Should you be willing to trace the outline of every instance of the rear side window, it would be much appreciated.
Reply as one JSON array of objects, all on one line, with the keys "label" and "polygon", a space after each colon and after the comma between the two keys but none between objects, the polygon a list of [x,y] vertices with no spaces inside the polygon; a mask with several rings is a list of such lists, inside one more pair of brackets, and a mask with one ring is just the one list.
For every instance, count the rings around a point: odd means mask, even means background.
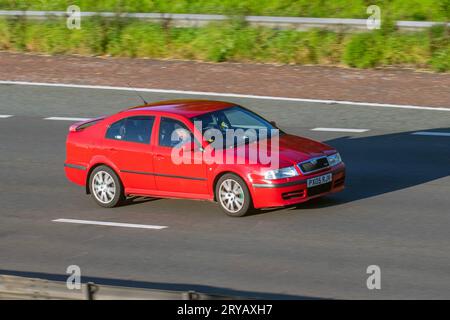
[{"label": "rear side window", "polygon": [[106,138],[109,139],[120,140],[139,143],[150,144],[152,130],[154,121],[154,117],[150,116],[136,116],[123,119],[112,124],[108,129],[106,134]]}]

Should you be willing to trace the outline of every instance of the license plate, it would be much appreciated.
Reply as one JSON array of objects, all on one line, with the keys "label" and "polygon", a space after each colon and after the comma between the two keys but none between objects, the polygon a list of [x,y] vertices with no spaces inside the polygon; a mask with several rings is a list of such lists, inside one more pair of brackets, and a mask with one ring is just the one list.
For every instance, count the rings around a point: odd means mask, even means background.
[{"label": "license plate", "polygon": [[308,188],[313,187],[319,185],[328,183],[332,181],[332,174],[330,173],[328,174],[312,178],[307,180],[307,186]]}]

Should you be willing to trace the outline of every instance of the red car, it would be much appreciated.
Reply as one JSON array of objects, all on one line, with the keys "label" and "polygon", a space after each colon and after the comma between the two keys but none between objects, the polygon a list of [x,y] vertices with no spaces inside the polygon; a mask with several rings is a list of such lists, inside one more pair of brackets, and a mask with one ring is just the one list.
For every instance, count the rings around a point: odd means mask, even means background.
[{"label": "red car", "polygon": [[[251,111],[233,103],[201,100],[174,100],[134,107],[107,117],[102,117],[74,124],[70,128],[66,144],[67,149],[65,172],[70,181],[85,187],[86,191],[102,207],[114,207],[130,196],[143,196],[167,198],[181,198],[216,201],[229,216],[243,216],[252,209],[293,205],[334,192],[343,191],[345,178],[345,166],[338,152],[328,145],[305,138],[288,134],[278,129],[274,122],[269,122]],[[264,147],[271,161],[251,158],[249,154]],[[228,140],[229,132],[238,132],[242,132]],[[258,133],[251,136],[250,131]]]}]

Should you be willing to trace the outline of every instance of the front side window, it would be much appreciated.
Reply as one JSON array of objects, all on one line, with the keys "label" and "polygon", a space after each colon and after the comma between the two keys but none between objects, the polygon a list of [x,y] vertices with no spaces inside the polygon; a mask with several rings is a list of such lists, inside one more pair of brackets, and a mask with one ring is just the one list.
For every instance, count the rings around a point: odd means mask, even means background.
[{"label": "front side window", "polygon": [[124,141],[142,143],[146,144],[150,144],[152,130],[154,121],[154,117],[150,116],[136,116],[123,119],[112,124],[108,129],[106,134],[106,138],[109,139],[120,140]]},{"label": "front side window", "polygon": [[162,117],[161,119],[159,133],[159,146],[172,147],[178,146],[186,142],[192,141],[192,135],[185,125],[185,124],[180,121],[174,119]]}]

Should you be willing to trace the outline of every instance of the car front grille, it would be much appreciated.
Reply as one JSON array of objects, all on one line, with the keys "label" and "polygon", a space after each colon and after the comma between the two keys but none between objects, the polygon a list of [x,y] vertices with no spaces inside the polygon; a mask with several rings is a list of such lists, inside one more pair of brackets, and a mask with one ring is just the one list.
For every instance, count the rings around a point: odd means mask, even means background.
[{"label": "car front grille", "polygon": [[303,173],[309,173],[321,170],[322,169],[330,167],[328,161],[327,157],[321,157],[319,158],[315,158],[299,163],[298,165],[302,172]]}]

